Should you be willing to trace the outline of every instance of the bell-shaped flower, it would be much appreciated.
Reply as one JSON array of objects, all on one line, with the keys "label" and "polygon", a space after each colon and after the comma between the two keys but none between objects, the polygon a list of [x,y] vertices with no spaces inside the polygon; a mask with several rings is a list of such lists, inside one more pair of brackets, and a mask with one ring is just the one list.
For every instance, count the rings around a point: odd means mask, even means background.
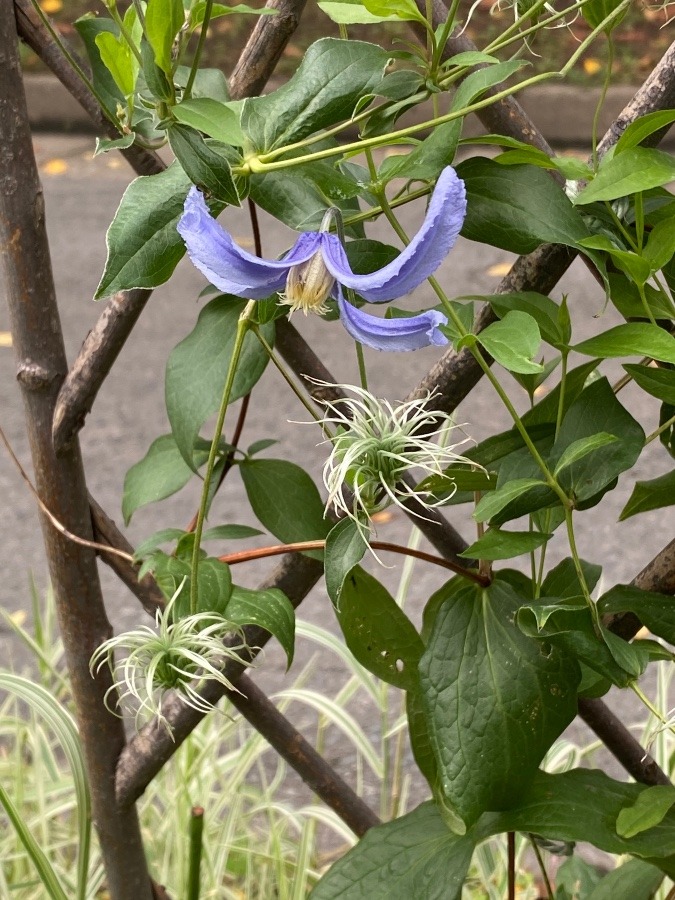
[{"label": "bell-shaped flower", "polygon": [[221,291],[250,299],[263,299],[278,291],[283,302],[294,309],[324,313],[326,299],[333,296],[337,301],[341,319],[347,331],[355,340],[379,350],[412,350],[432,344],[445,345],[447,340],[438,327],[448,321],[442,313],[432,310],[408,317],[385,319],[367,314],[345,299],[342,287],[352,289],[368,302],[376,303],[389,301],[409,293],[436,270],[456,241],[466,214],[466,198],[464,184],[451,166],[442,171],[431,197],[423,224],[418,232],[397,258],[373,273],[360,275],[353,272],[339,237],[326,231],[301,233],[293,246],[280,261],[262,259],[241,249],[211,215],[202,194],[194,187],[189,192],[178,228],[193,264]]}]

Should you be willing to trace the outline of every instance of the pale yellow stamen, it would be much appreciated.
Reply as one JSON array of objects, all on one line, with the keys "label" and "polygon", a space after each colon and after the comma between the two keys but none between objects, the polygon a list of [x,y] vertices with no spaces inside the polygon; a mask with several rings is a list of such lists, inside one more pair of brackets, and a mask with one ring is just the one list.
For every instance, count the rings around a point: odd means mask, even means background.
[{"label": "pale yellow stamen", "polygon": [[325,302],[329,297],[335,281],[334,277],[327,270],[320,251],[318,251],[306,262],[292,267],[288,273],[285,292],[279,296],[282,303],[291,307],[291,312],[299,309],[306,315],[311,312],[321,315],[325,314],[328,308]]}]

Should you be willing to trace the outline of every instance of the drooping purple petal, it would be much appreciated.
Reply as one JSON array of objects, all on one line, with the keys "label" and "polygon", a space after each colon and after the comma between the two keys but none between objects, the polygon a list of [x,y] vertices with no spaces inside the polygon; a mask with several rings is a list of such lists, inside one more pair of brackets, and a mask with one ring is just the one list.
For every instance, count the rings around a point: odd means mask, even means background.
[{"label": "drooping purple petal", "polygon": [[179,221],[177,228],[184,240],[191,260],[210,282],[223,291],[250,299],[262,299],[284,288],[288,271],[292,266],[306,261],[319,249],[321,242],[319,233],[303,233],[283,260],[278,261],[261,259],[241,249],[211,215],[201,192],[194,186],[186,198],[184,212]]},{"label": "drooping purple petal", "polygon": [[[365,275],[357,275],[352,272],[343,249],[334,235],[324,235],[322,246],[324,260],[329,271],[340,283],[353,289],[370,302],[384,302],[403,296],[411,291],[436,270],[454,244],[460,232],[466,212],[466,194],[464,184],[452,167],[446,167],[442,172],[432,195],[424,221],[419,231],[397,258],[376,272]],[[325,240],[328,236],[335,240]]]},{"label": "drooping purple petal", "polygon": [[342,292],[338,290],[338,303],[341,321],[350,336],[361,343],[378,350],[395,351],[409,351],[432,345],[445,345],[449,341],[437,327],[447,323],[447,318],[440,312],[431,310],[412,317],[385,319],[367,314],[349,302],[342,296]]}]

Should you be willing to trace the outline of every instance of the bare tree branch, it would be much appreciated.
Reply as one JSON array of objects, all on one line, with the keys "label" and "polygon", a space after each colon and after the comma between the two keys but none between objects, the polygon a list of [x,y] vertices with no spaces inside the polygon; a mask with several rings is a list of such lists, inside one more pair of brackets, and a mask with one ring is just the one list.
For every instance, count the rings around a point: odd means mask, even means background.
[{"label": "bare tree branch", "polygon": [[[14,10],[10,3],[0,3],[0,68],[3,86],[0,107],[0,132],[3,141],[0,156],[0,253],[18,369],[17,376],[24,401],[27,428],[39,496],[67,530],[90,541],[92,534],[84,472],[77,442],[58,460],[51,443],[51,425],[55,400],[67,366],[55,294],[44,217],[44,203],[35,162],[18,57]],[[105,709],[104,696],[111,684],[109,672],[92,679],[88,663],[93,650],[110,635],[93,550],[67,539],[41,514],[44,539],[90,788],[93,814],[106,867],[111,900],[150,900],[152,893],[136,811],[132,806],[122,809],[117,807],[114,790],[115,767],[125,741],[122,722]]]}]

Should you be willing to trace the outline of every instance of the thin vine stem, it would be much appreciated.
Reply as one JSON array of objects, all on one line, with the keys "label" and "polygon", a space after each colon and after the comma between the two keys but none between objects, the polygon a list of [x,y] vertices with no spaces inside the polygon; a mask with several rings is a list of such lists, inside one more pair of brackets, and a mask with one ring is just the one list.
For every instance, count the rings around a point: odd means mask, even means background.
[{"label": "thin vine stem", "polygon": [[675,416],[672,416],[661,425],[645,439],[645,445],[656,439],[661,434],[669,428],[675,424]]},{"label": "thin vine stem", "polygon": [[205,0],[204,14],[197,46],[184,92],[183,99],[188,99],[190,98],[203,50],[212,13],[213,4],[213,0]]},{"label": "thin vine stem", "polygon": [[[375,549],[412,557],[449,570],[466,578],[483,587],[489,586],[490,580],[476,571],[464,567],[445,559],[414,548],[383,541],[374,540],[369,542],[371,547]],[[217,557],[220,561],[232,565],[271,557],[288,553],[295,553],[325,549],[326,544],[325,540],[308,541],[291,543],[251,549]]]},{"label": "thin vine stem", "polygon": [[191,565],[190,608],[191,614],[195,614],[197,610],[198,598],[198,571],[199,567],[201,538],[209,500],[211,482],[216,460],[220,438],[222,434],[226,414],[229,403],[235,376],[244,340],[249,329],[251,316],[255,307],[255,301],[249,301],[239,317],[235,339],[214,433],[207,463],[198,515],[194,533],[195,537]]},{"label": "thin vine stem", "polygon": [[529,839],[539,866],[547,896],[547,900],[554,900],[554,893],[539,846],[534,835],[530,833],[528,836]]},{"label": "thin vine stem", "polygon": [[607,65],[602,85],[600,94],[595,110],[592,125],[592,161],[593,169],[596,170],[598,165],[598,155],[597,150],[599,126],[600,117],[611,81],[614,60],[615,48],[614,41],[611,32],[607,33],[608,55]]}]

